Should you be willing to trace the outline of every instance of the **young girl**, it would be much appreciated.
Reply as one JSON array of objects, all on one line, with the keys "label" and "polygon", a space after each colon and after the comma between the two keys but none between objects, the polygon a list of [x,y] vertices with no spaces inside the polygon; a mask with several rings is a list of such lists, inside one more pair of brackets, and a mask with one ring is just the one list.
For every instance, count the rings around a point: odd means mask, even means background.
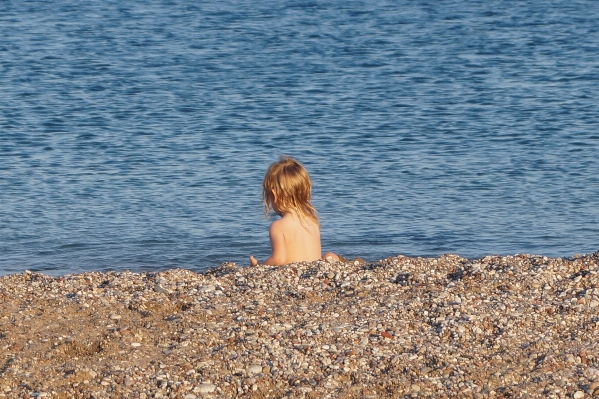
[{"label": "young girl", "polygon": [[[263,201],[267,214],[272,210],[282,217],[272,223],[269,229],[269,233],[272,251],[272,255],[263,263],[269,265],[281,265],[305,261],[310,262],[321,258],[321,249],[320,234],[318,218],[315,209],[310,202],[311,196],[311,180],[305,168],[297,161],[291,157],[281,156],[278,162],[271,164],[266,173],[263,183]],[[339,257],[331,252],[327,252],[322,258],[339,261]],[[255,266],[259,263],[254,257],[250,255],[250,265]]]}]

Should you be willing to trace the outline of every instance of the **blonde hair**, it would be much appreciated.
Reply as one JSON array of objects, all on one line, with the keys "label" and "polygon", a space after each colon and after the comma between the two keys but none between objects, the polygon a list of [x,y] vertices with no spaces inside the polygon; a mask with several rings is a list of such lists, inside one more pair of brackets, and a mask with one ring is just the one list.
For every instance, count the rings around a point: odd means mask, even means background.
[{"label": "blonde hair", "polygon": [[265,207],[267,216],[272,209],[275,197],[277,198],[277,207],[283,212],[295,211],[300,217],[304,216],[318,223],[318,218],[316,210],[310,202],[312,187],[311,180],[307,171],[300,163],[291,157],[282,155],[278,161],[270,165],[265,175],[263,182],[263,203]]}]

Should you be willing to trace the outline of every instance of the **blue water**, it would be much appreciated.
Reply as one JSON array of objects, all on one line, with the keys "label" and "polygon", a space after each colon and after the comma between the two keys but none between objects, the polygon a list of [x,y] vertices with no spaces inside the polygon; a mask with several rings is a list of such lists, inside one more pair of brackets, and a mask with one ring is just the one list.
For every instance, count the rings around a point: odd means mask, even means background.
[{"label": "blue water", "polygon": [[261,180],[268,164],[284,152],[304,162],[314,181],[314,203],[321,216],[323,250],[374,260],[397,254],[432,256],[449,252],[472,258],[490,254],[539,253],[551,256],[567,256],[599,250],[599,8],[596,1],[333,1],[137,1],[0,1],[0,274],[35,270],[54,275],[92,270],[161,270],[177,266],[201,271],[228,261],[246,264],[249,253],[263,259],[269,254],[268,227],[261,205]]}]

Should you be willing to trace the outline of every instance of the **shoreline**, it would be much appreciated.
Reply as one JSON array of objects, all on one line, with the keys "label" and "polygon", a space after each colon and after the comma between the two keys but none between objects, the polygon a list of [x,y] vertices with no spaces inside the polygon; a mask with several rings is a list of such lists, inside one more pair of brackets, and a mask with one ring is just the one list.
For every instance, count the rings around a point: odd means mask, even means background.
[{"label": "shoreline", "polygon": [[534,255],[488,256],[473,261],[450,254],[435,258],[393,257],[377,262],[352,261],[344,263],[317,262],[244,268],[228,263],[200,274],[179,268],[158,272],[87,272],[56,277],[30,272],[0,276],[0,348],[0,398],[202,398],[288,398],[505,397],[591,397],[599,393],[599,252],[567,259]]}]

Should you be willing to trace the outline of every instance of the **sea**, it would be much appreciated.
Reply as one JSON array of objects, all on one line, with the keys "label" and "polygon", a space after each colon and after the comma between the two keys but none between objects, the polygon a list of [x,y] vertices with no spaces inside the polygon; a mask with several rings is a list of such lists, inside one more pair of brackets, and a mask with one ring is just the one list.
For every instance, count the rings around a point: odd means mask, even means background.
[{"label": "sea", "polygon": [[268,218],[261,203],[261,184],[266,168],[282,154],[293,156],[306,166],[313,183],[313,204],[319,212],[323,250],[372,261],[399,255],[433,257],[449,253],[472,259],[490,255],[529,254],[566,257],[599,251],[599,6],[595,0],[433,0],[198,0],[92,0],[0,1],[0,275],[33,271],[54,275],[99,271],[158,271],[180,267],[200,272],[229,261],[248,266],[249,254],[263,260],[269,255]]}]

